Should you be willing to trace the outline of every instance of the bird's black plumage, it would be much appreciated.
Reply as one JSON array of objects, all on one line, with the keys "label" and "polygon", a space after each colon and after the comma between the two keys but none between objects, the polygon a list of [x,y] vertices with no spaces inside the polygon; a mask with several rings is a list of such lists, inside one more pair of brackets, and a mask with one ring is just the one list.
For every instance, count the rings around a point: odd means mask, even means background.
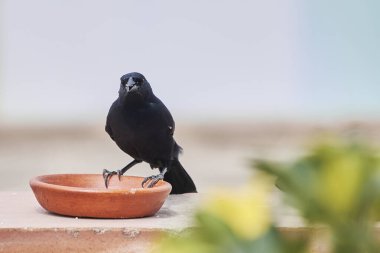
[{"label": "bird's black plumage", "polygon": [[142,74],[135,72],[122,76],[119,92],[119,96],[110,108],[107,118],[105,130],[121,149],[135,160],[118,172],[112,172],[105,170],[103,173],[107,187],[110,176],[117,174],[122,175],[132,166],[143,161],[149,163],[152,168],[159,168],[160,175],[150,177],[146,179],[153,181],[148,185],[152,186],[159,180],[163,178],[172,185],[172,194],[191,192],[196,192],[196,188],[191,178],[187,173],[178,160],[178,156],[181,151],[181,147],[176,143],[173,137],[175,128],[175,124],[171,114],[162,101],[155,96],[149,83]]}]

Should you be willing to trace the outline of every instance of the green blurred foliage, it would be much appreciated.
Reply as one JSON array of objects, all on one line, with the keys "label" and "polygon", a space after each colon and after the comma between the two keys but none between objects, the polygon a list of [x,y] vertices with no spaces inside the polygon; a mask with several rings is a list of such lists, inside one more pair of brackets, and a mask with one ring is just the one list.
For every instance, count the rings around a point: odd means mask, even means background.
[{"label": "green blurred foliage", "polygon": [[195,215],[196,224],[195,228],[175,236],[169,236],[161,242],[156,251],[168,253],[175,252],[188,253],[203,252],[207,253],[228,252],[299,253],[309,251],[310,238],[306,235],[298,239],[286,237],[275,226],[272,219],[268,200],[275,181],[268,179],[268,175],[276,177],[276,184],[284,193],[286,200],[295,207],[309,225],[321,225],[327,229],[330,237],[326,242],[331,253],[366,253],[379,252],[380,247],[375,240],[373,232],[373,226],[380,214],[380,160],[377,150],[360,143],[335,140],[329,140],[314,145],[305,156],[290,164],[278,164],[266,161],[254,161],[252,166],[265,174],[259,173],[249,185],[240,189],[231,189],[214,193],[202,206]]},{"label": "green blurred foliage", "polygon": [[199,209],[195,216],[195,228],[175,236],[170,236],[162,242],[155,252],[161,252],[170,253],[174,252],[189,253],[201,252],[202,253],[236,252],[291,253],[299,253],[304,252],[305,242],[301,241],[285,239],[281,233],[272,224],[272,220],[268,198],[273,184],[273,180],[269,182],[265,177],[261,177],[260,181],[256,180],[249,185],[237,189],[219,190],[213,194],[211,194]]},{"label": "green blurred foliage", "polygon": [[332,252],[338,253],[379,252],[380,247],[375,243],[372,227],[380,214],[380,161],[377,150],[362,143],[339,140],[326,140],[314,146],[307,155],[290,164],[277,164],[265,161],[254,161],[254,167],[277,177],[277,186],[284,191],[288,202],[295,207],[308,223],[326,225],[331,232],[332,240]]},{"label": "green blurred foliage", "polygon": [[257,238],[251,239],[242,238],[234,232],[228,224],[211,213],[199,211],[196,216],[196,228],[174,237],[169,237],[161,242],[159,248],[157,248],[155,252],[175,253],[179,252],[184,253],[236,253],[260,252],[265,253],[291,253],[304,252],[305,243],[301,241],[286,240],[275,227],[271,226],[261,235]]}]

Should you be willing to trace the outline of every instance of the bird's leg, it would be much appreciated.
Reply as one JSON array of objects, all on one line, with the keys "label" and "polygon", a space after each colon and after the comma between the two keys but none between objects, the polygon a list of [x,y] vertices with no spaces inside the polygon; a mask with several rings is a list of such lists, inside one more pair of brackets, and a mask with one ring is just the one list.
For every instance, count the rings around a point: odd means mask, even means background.
[{"label": "bird's leg", "polygon": [[160,169],[160,173],[157,175],[150,176],[145,178],[144,179],[142,183],[142,187],[144,188],[144,184],[145,184],[150,181],[150,182],[147,187],[148,188],[152,188],[155,184],[156,186],[157,182],[164,179],[164,176],[167,171],[167,168],[163,168],[165,169]]},{"label": "bird's leg", "polygon": [[137,160],[135,159],[124,167],[123,169],[115,171],[109,171],[105,169],[103,171],[103,176],[105,183],[106,188],[108,188],[109,183],[110,179],[113,175],[117,174],[120,181],[121,174],[122,175],[129,169],[135,165],[142,162],[141,160]]}]

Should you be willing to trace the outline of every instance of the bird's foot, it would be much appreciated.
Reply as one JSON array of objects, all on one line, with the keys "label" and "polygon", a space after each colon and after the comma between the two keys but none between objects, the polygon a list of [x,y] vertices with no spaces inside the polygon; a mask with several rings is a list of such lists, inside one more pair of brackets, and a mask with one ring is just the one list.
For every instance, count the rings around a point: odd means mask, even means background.
[{"label": "bird's foot", "polygon": [[122,174],[120,170],[114,171],[109,171],[106,169],[104,169],[103,172],[103,176],[106,188],[108,188],[109,182],[112,176],[116,174],[118,175],[119,181]]},{"label": "bird's foot", "polygon": [[164,179],[164,175],[165,174],[161,173],[157,175],[153,175],[145,178],[144,179],[142,182],[142,186],[144,189],[144,185],[149,182],[148,186],[147,187],[147,188],[151,188],[159,182],[159,181]]}]

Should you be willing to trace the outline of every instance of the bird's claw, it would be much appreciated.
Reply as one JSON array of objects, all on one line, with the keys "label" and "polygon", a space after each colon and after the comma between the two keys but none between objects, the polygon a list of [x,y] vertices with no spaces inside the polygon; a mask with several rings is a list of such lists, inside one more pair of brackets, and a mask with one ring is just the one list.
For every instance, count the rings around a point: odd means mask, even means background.
[{"label": "bird's claw", "polygon": [[120,182],[121,176],[122,175],[120,170],[114,171],[109,171],[106,169],[104,169],[103,172],[103,176],[106,188],[108,188],[109,182],[112,176],[116,174],[118,175],[118,178]]},{"label": "bird's claw", "polygon": [[147,187],[147,188],[151,188],[159,182],[159,181],[164,179],[164,175],[160,173],[161,174],[151,176],[144,178],[144,180],[142,182],[142,188],[144,188],[144,186],[147,182],[151,181],[150,182]]}]

